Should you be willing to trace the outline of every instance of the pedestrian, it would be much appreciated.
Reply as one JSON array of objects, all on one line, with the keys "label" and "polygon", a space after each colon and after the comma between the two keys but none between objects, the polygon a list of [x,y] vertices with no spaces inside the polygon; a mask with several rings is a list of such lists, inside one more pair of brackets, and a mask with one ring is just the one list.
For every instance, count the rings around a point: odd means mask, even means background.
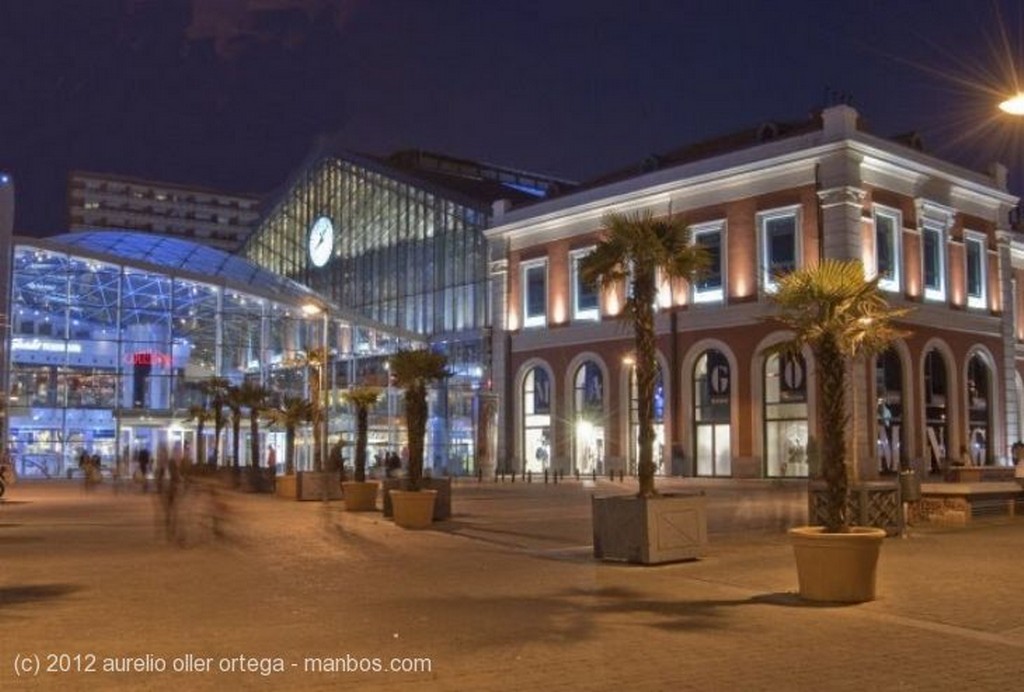
[{"label": "pedestrian", "polygon": [[148,475],[151,457],[148,448],[142,446],[137,453],[136,460],[143,492],[148,492]]},{"label": "pedestrian", "polygon": [[267,460],[267,465],[269,469],[276,473],[277,462],[276,455],[276,451],[275,446],[272,444],[268,445]]}]

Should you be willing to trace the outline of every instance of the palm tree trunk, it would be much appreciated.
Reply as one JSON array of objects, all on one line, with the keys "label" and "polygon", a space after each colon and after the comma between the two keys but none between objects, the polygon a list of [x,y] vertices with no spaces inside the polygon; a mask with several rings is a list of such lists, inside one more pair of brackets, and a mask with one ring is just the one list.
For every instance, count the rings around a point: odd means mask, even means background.
[{"label": "palm tree trunk", "polygon": [[405,397],[405,401],[408,431],[409,461],[408,471],[410,488],[414,490],[419,490],[421,485],[424,457],[424,445],[427,417],[426,392],[424,388],[415,386],[407,389]]},{"label": "palm tree trunk", "polygon": [[250,444],[251,459],[250,463],[251,467],[255,469],[259,467],[259,456],[260,452],[259,435],[259,419],[257,410],[253,409],[250,412],[250,433],[251,437]]},{"label": "palm tree trunk", "polygon": [[294,464],[296,430],[294,426],[288,426],[286,430],[285,446],[286,444],[285,457],[286,468],[284,472],[288,475],[295,474],[295,462]]},{"label": "palm tree trunk", "polygon": [[[834,339],[824,339],[815,354],[818,366],[818,404],[821,408],[820,420],[824,430],[845,430],[847,419],[845,403],[846,377],[845,362]],[[827,484],[826,512],[825,523],[827,532],[840,532],[848,526],[847,507],[847,487],[845,435],[824,435],[822,437],[821,460],[822,474]]]},{"label": "palm tree trunk", "polygon": [[366,457],[367,451],[368,409],[366,406],[356,406],[357,428],[357,432],[355,456],[355,482],[365,482]]},{"label": "palm tree trunk", "polygon": [[655,465],[653,460],[654,432],[654,392],[657,370],[653,304],[656,296],[655,276],[653,269],[637,267],[634,285],[635,337],[635,371],[637,382],[638,428],[638,495],[648,498],[657,494],[654,484]]}]

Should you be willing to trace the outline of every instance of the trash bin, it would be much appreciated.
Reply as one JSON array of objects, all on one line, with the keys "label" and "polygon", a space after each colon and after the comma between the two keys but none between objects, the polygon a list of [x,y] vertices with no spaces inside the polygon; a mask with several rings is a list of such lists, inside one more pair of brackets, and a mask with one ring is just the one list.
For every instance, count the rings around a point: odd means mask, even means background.
[{"label": "trash bin", "polygon": [[908,469],[900,472],[899,476],[901,497],[903,502],[918,502],[921,498],[921,481],[916,471],[912,469]]}]

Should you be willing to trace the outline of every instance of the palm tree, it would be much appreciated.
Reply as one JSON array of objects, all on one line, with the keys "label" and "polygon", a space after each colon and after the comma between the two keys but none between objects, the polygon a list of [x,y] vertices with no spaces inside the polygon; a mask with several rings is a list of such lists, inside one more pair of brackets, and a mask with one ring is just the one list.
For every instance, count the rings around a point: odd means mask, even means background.
[{"label": "palm tree", "polygon": [[404,389],[404,404],[407,430],[409,441],[408,477],[410,490],[419,490],[422,478],[426,425],[428,417],[427,387],[431,382],[445,378],[450,374],[447,369],[447,359],[445,355],[427,350],[403,350],[396,351],[389,359],[391,373],[394,378],[396,385]]},{"label": "palm tree", "polygon": [[268,404],[271,397],[271,391],[261,384],[247,380],[239,388],[239,395],[242,405],[248,409],[249,413],[250,435],[250,466],[255,469],[259,467],[260,452],[259,435],[259,422],[263,411],[267,410]]},{"label": "palm tree", "polygon": [[323,428],[325,403],[323,399],[322,382],[324,375],[323,369],[327,367],[329,360],[330,352],[321,347],[313,348],[298,356],[298,360],[307,367],[309,384],[310,398],[313,408],[312,420],[314,443],[314,470],[320,472],[324,470],[324,436],[326,432]]},{"label": "palm tree", "polygon": [[219,464],[220,438],[227,421],[224,408],[226,403],[227,391],[230,383],[225,377],[208,377],[199,386],[208,400],[208,406],[215,429],[215,441],[213,453],[213,466],[215,467]]},{"label": "palm tree", "polygon": [[285,473],[291,475],[295,473],[295,443],[297,428],[301,425],[312,421],[314,417],[314,406],[309,400],[298,397],[285,397],[279,407],[268,410],[268,417],[274,425],[278,425],[285,428],[286,435],[285,442],[285,460],[286,466]]},{"label": "palm tree", "polygon": [[357,386],[351,388],[343,394],[344,399],[354,407],[356,415],[357,431],[355,457],[355,469],[354,478],[356,482],[365,482],[366,457],[367,451],[368,413],[370,408],[377,403],[381,395],[381,388],[370,386]]},{"label": "palm tree", "polygon": [[771,299],[781,310],[773,319],[792,330],[793,338],[773,348],[769,352],[796,354],[806,347],[814,357],[817,376],[821,472],[826,484],[825,531],[832,534],[849,530],[847,511],[847,475],[845,433],[848,420],[846,397],[848,365],[855,359],[881,352],[895,340],[908,333],[893,327],[893,321],[909,311],[891,307],[877,285],[878,279],[866,280],[861,261],[825,259],[815,265],[778,277],[778,289]]},{"label": "palm tree", "polygon": [[598,289],[616,289],[625,282],[628,288],[623,314],[633,328],[635,347],[635,369],[638,397],[639,495],[645,497],[657,495],[654,485],[654,398],[657,373],[655,327],[654,323],[659,273],[662,279],[691,278],[710,263],[705,249],[690,242],[690,233],[685,223],[676,218],[654,218],[650,212],[639,212],[631,215],[611,214],[605,217],[606,236],[580,264],[581,279]]},{"label": "palm tree", "polygon": [[196,456],[195,460],[187,460],[191,463],[205,463],[205,441],[204,434],[205,424],[210,421],[212,417],[212,413],[206,406],[199,404],[194,404],[188,408],[188,416],[183,422],[187,423],[194,421],[196,425]]},{"label": "palm tree", "polygon": [[236,385],[229,385],[226,394],[224,402],[229,414],[232,433],[232,466],[237,470],[240,465],[240,431],[242,414],[242,410],[244,406],[240,387]]}]

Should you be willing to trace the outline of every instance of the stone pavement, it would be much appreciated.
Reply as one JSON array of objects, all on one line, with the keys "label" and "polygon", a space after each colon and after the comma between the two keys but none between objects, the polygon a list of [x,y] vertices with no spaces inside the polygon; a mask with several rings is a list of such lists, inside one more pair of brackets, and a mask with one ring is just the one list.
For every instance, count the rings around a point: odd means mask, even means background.
[{"label": "stone pavement", "polygon": [[[297,503],[256,495],[189,496],[181,509],[183,545],[166,542],[155,496],[101,487],[88,494],[77,484],[61,482],[15,484],[0,508],[0,690],[257,690],[300,689],[519,690],[523,689],[740,690],[1006,690],[1024,685],[1024,520],[991,520],[957,528],[912,527],[909,537],[886,540],[879,570],[879,600],[843,607],[806,605],[794,597],[797,576],[782,528],[802,520],[804,498],[799,485],[732,482],[676,482],[680,487],[702,487],[709,497],[711,538],[706,557],[694,562],[652,567],[597,563],[590,556],[589,495],[631,488],[601,481],[557,486],[459,483],[454,492],[454,517],[425,532],[403,531],[377,514],[344,513],[340,503]],[[210,513],[225,517],[222,536],[210,531]]]}]

